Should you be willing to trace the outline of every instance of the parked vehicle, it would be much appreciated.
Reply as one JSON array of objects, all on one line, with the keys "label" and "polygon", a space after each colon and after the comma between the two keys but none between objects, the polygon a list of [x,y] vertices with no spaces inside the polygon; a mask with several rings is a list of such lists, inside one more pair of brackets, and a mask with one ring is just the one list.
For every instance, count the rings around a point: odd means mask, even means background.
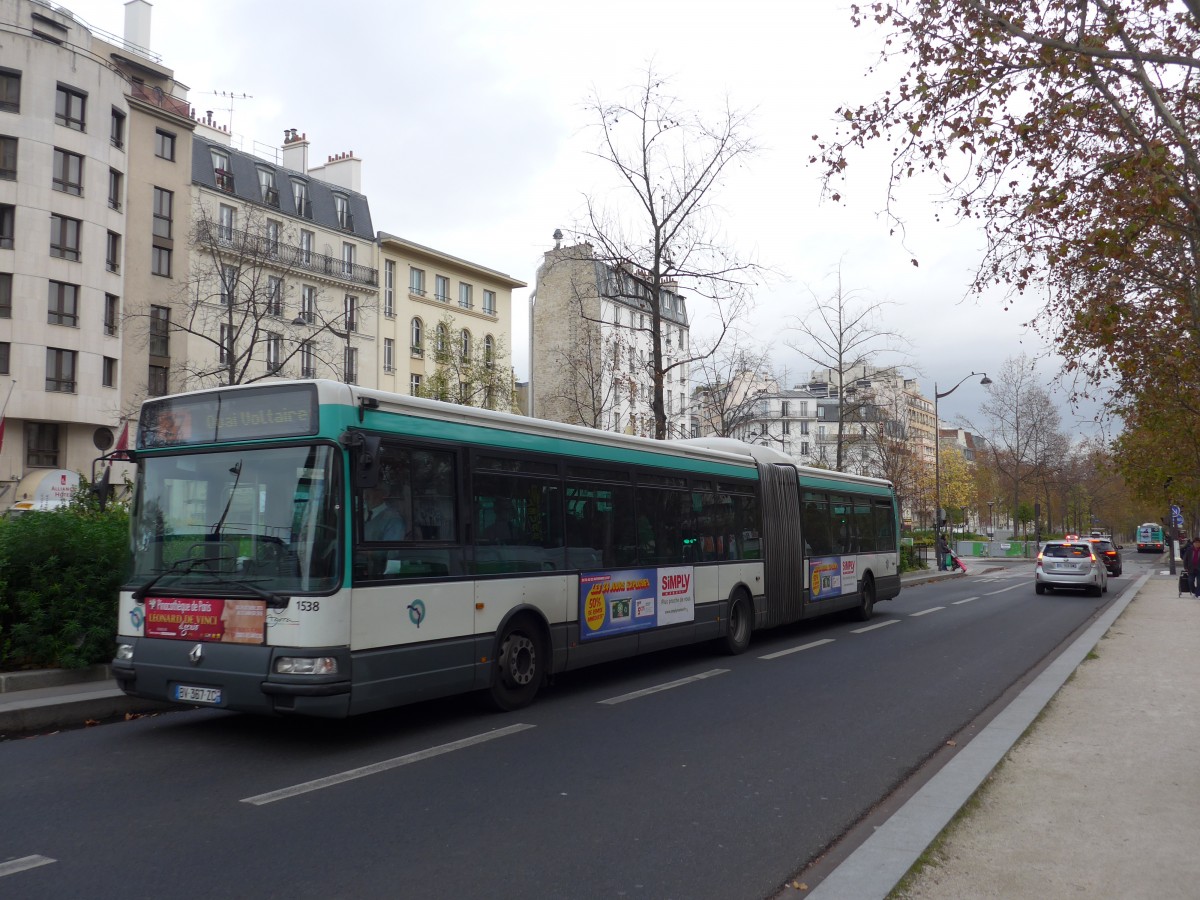
[{"label": "parked vehicle", "polygon": [[1035,592],[1042,595],[1049,590],[1064,588],[1081,588],[1093,596],[1099,596],[1108,590],[1106,565],[1088,540],[1055,540],[1046,542],[1038,556],[1035,568]]},{"label": "parked vehicle", "polygon": [[1104,537],[1092,537],[1087,540],[1092,544],[1095,551],[1104,563],[1109,575],[1114,576],[1121,576],[1123,569],[1123,565],[1120,551],[1121,547],[1108,538]]}]

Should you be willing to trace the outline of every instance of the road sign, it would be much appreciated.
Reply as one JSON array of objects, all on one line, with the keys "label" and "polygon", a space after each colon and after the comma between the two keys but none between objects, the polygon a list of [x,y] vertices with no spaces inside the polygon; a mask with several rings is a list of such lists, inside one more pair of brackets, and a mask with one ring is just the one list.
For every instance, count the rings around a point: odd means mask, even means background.
[{"label": "road sign", "polygon": [[1181,510],[1178,505],[1172,504],[1170,508],[1173,518],[1178,518],[1181,514]]}]

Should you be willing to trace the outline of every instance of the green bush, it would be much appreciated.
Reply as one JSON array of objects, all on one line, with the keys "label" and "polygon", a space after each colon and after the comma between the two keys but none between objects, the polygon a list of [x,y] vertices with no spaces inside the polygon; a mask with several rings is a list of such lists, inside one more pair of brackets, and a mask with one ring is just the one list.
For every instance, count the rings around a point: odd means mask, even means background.
[{"label": "green bush", "polygon": [[928,568],[927,567],[920,555],[921,549],[930,545],[926,542],[913,545],[901,545],[900,550],[900,573]]},{"label": "green bush", "polygon": [[118,590],[127,564],[128,513],[123,504],[111,504],[102,513],[83,485],[71,507],[54,511],[29,513],[0,519],[0,670],[49,667],[78,668],[111,660],[116,623]]}]

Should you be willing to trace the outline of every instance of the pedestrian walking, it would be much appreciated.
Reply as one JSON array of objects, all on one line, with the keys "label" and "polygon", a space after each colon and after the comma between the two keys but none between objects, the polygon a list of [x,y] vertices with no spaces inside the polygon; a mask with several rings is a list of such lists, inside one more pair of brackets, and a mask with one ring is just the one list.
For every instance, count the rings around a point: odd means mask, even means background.
[{"label": "pedestrian walking", "polygon": [[1200,535],[1192,539],[1192,544],[1181,552],[1183,571],[1187,574],[1191,590],[1194,596],[1200,598]]},{"label": "pedestrian walking", "polygon": [[949,546],[944,535],[939,533],[936,541],[937,567],[939,571],[946,571],[948,567]]}]

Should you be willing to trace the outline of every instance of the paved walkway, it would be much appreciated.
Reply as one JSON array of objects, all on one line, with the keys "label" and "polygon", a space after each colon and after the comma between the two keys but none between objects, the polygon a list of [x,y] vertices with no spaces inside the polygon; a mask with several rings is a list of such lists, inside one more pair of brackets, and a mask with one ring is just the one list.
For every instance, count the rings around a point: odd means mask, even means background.
[{"label": "paved walkway", "polygon": [[[828,900],[871,900],[888,896],[910,900],[959,900],[981,898],[1142,898],[1191,900],[1200,895],[1200,599],[1177,596],[1175,577],[1157,571],[1145,577],[1132,599],[1123,598],[920,791],[808,896]],[[931,863],[893,892],[906,860],[911,863],[981,783],[979,794],[927,854]]]}]

